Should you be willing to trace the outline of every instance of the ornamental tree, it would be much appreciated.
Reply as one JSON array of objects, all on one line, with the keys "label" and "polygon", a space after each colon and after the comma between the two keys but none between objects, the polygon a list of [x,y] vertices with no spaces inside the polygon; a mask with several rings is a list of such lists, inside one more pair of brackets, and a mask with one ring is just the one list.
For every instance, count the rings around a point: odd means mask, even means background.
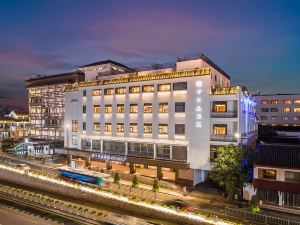
[{"label": "ornamental tree", "polygon": [[120,175],[117,171],[114,175],[114,183],[119,184],[120,184]]},{"label": "ornamental tree", "polygon": [[153,186],[152,191],[155,192],[159,192],[159,181],[156,177],[153,181]]},{"label": "ornamental tree", "polygon": [[137,175],[134,175],[133,178],[132,183],[132,187],[136,187],[136,189],[139,185],[139,183]]}]

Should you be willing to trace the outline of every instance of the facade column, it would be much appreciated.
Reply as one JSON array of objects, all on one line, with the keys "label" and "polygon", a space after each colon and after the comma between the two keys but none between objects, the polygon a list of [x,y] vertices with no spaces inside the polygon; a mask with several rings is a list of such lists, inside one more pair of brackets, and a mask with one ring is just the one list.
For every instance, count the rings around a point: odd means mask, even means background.
[{"label": "facade column", "polygon": [[156,144],[153,144],[153,151],[154,155],[153,153],[153,158],[156,159],[157,152],[156,148]]},{"label": "facade column", "polygon": [[134,163],[130,163],[129,167],[130,165],[130,174],[134,174],[136,172],[135,165]]},{"label": "facade column", "polygon": [[125,145],[125,156],[127,156],[128,152],[128,142],[126,140]]},{"label": "facade column", "polygon": [[69,154],[67,156],[67,162],[70,167],[71,162],[73,158],[73,155]]},{"label": "facade column", "polygon": [[170,145],[170,159],[174,159],[173,158],[172,145]]},{"label": "facade column", "polygon": [[282,206],[283,204],[283,193],[279,191],[278,192],[279,202],[279,206]]},{"label": "facade column", "polygon": [[103,152],[103,140],[101,140],[100,143],[100,151],[102,155]]},{"label": "facade column", "polygon": [[106,164],[106,170],[111,170],[112,168],[112,161],[108,161],[107,159]]},{"label": "facade column", "polygon": [[90,157],[85,157],[85,167],[90,167],[91,165],[91,161]]},{"label": "facade column", "polygon": [[162,167],[158,166],[157,167],[157,177],[158,179],[162,179],[163,178]]}]

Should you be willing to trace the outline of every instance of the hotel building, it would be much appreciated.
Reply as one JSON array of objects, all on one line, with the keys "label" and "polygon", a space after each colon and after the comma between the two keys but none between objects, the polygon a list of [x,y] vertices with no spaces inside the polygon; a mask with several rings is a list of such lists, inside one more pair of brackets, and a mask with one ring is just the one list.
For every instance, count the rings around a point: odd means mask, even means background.
[{"label": "hotel building", "polygon": [[162,178],[164,171],[174,172],[176,182],[189,182],[194,185],[205,180],[213,165],[217,147],[221,145],[248,143],[252,142],[256,136],[255,102],[244,87],[230,85],[230,76],[203,54],[199,57],[191,60],[178,58],[175,66],[167,68],[138,71],[110,60],[94,63],[80,67],[79,71],[85,73],[85,81],[69,85],[65,89],[64,146],[70,150],[84,153],[93,160],[105,162],[108,169],[120,164],[130,167],[130,172],[134,173],[137,165],[147,168],[155,169],[157,178]]}]

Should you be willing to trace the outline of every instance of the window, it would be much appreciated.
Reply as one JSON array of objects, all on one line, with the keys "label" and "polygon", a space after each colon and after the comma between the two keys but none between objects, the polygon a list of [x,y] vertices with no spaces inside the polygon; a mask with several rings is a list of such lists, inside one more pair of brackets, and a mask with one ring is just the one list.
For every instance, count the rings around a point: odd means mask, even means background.
[{"label": "window", "polygon": [[105,123],[105,131],[108,132],[112,132],[112,124],[110,123]]},{"label": "window", "polygon": [[171,89],[171,84],[159,84],[158,87],[158,91],[170,91]]},{"label": "window", "polygon": [[81,142],[82,149],[90,150],[91,148],[91,140],[87,139],[82,139]]},{"label": "window", "polygon": [[283,115],[282,120],[286,121],[289,120],[289,117],[285,116],[284,117]]},{"label": "window", "polygon": [[225,124],[214,124],[213,127],[213,134],[216,135],[227,135],[227,125]]},{"label": "window", "polygon": [[126,88],[124,87],[119,87],[121,88],[116,88],[115,91],[116,94],[126,94]]},{"label": "window", "polygon": [[221,145],[210,145],[210,162],[214,162],[217,157],[217,151],[220,146]]},{"label": "window", "polygon": [[179,82],[177,83],[173,83],[173,90],[187,90],[187,82]]},{"label": "window", "polygon": [[86,105],[83,105],[83,109],[82,107],[83,113],[86,113]]},{"label": "window", "polygon": [[100,105],[94,105],[94,113],[100,113]]},{"label": "window", "polygon": [[72,120],[72,132],[78,132],[78,120]]},{"label": "window", "polygon": [[130,123],[130,125],[129,129],[130,133],[137,133],[137,130],[138,128],[136,123]]},{"label": "window", "polygon": [[86,131],[86,122],[83,122],[82,125],[82,130],[85,131]]},{"label": "window", "polygon": [[175,102],[175,112],[185,112],[185,102]]},{"label": "window", "polygon": [[157,158],[170,159],[170,145],[162,145],[158,144],[157,147]]},{"label": "window", "polygon": [[95,150],[101,150],[101,141],[99,140],[92,140],[92,149]]},{"label": "window", "polygon": [[142,87],[142,91],[145,92],[154,92],[154,85],[145,85]]},{"label": "window", "polygon": [[159,124],[158,133],[161,134],[167,134],[168,132],[168,125],[166,124]]},{"label": "window", "polygon": [[300,99],[294,99],[293,102],[295,104],[300,104]]},{"label": "window", "polygon": [[114,89],[112,88],[108,88],[104,90],[104,95],[113,95],[114,93]]},{"label": "window", "polygon": [[261,100],[261,104],[264,105],[269,104],[269,100]]},{"label": "window", "polygon": [[300,172],[285,171],[285,181],[291,182],[300,183]]},{"label": "window", "polygon": [[291,112],[291,108],[285,108],[284,107],[283,112]]},{"label": "window", "polygon": [[136,104],[130,104],[130,113],[137,113],[138,111],[138,105]]},{"label": "window", "polygon": [[267,120],[267,116],[261,116],[261,120]]},{"label": "window", "polygon": [[94,131],[100,131],[100,123],[98,122],[94,122]]},{"label": "window", "polygon": [[185,133],[185,124],[175,124],[175,135],[184,135]]},{"label": "window", "polygon": [[159,112],[162,113],[167,113],[168,111],[168,103],[159,103]]},{"label": "window", "polygon": [[294,108],[293,111],[299,113],[300,112],[300,108]]},{"label": "window", "polygon": [[187,161],[187,146],[172,146],[172,159],[174,160]]},{"label": "window", "polygon": [[95,96],[100,96],[101,94],[101,89],[96,89],[92,91],[92,95]]},{"label": "window", "polygon": [[271,104],[278,104],[278,100],[271,100]]},{"label": "window", "polygon": [[117,113],[124,113],[125,112],[125,108],[124,104],[117,104]]},{"label": "window", "polygon": [[273,116],[272,115],[271,120],[277,120],[278,118],[278,116]]},{"label": "window", "polygon": [[72,135],[72,145],[78,145],[78,140],[77,135]]},{"label": "window", "polygon": [[144,144],[138,143],[128,142],[128,155],[140,156],[142,157],[153,158],[154,154],[154,149],[153,144],[142,143]]},{"label": "window", "polygon": [[291,104],[291,100],[283,100],[283,104]]},{"label": "window", "polygon": [[138,86],[131,86],[133,87],[129,87],[129,93],[140,93],[140,87]]},{"label": "window", "polygon": [[86,94],[86,90],[83,90],[83,95],[85,98]]},{"label": "window", "polygon": [[150,103],[145,103],[144,106],[144,113],[152,113],[152,104]]},{"label": "window", "polygon": [[152,133],[152,124],[146,123],[144,125],[144,133]]},{"label": "window", "polygon": [[276,170],[264,169],[260,169],[259,167],[258,172],[258,178],[263,179],[267,179],[276,180]]},{"label": "window", "polygon": [[294,119],[295,121],[300,120],[300,116],[295,116]]},{"label": "window", "polygon": [[124,123],[117,123],[117,132],[124,132]]},{"label": "window", "polygon": [[269,109],[267,108],[261,108],[261,112],[269,112]]},{"label": "window", "polygon": [[270,112],[278,112],[278,108],[272,108],[271,107]]},{"label": "window", "polygon": [[112,113],[112,105],[105,105],[105,113]]},{"label": "window", "polygon": [[217,101],[213,102],[213,112],[227,112],[227,102],[223,101]]}]

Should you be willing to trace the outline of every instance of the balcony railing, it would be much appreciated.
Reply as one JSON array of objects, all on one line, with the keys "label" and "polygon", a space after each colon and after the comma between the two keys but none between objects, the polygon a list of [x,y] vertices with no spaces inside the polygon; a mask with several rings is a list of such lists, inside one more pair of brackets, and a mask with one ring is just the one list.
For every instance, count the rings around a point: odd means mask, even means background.
[{"label": "balcony railing", "polygon": [[237,111],[233,111],[221,112],[212,111],[211,114],[211,118],[236,118],[237,116]]},{"label": "balcony railing", "polygon": [[211,141],[215,141],[228,142],[236,142],[237,140],[237,138],[233,136],[221,135],[211,135]]}]

